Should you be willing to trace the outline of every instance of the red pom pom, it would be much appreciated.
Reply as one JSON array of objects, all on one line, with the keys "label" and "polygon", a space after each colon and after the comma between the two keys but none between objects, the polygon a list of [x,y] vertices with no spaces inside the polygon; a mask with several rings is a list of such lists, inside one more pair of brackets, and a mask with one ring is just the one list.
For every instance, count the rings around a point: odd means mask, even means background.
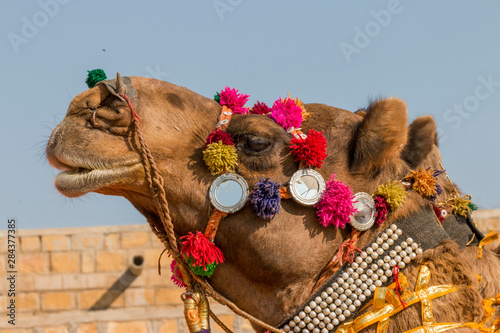
[{"label": "red pom pom", "polygon": [[294,138],[290,141],[291,145],[291,152],[295,157],[295,161],[302,161],[308,166],[316,166],[319,168],[321,168],[324,159],[328,156],[326,152],[327,142],[322,132],[320,132],[310,129],[306,139],[300,138]]},{"label": "red pom pom", "polygon": [[271,112],[271,108],[268,107],[265,103],[257,101],[257,102],[250,111],[253,115],[254,114],[266,115]]},{"label": "red pom pom", "polygon": [[186,240],[182,243],[182,248],[181,252],[186,255],[187,259],[192,258],[192,264],[199,267],[203,266],[206,271],[206,264],[218,263],[217,264],[224,262],[223,252],[209,240],[199,231],[195,234],[189,232],[189,234],[181,237],[181,238]]},{"label": "red pom pom", "polygon": [[231,109],[234,114],[248,114],[250,110],[246,107],[244,107],[245,103],[249,100],[249,95],[243,94],[239,94],[237,89],[233,88],[232,89],[226,86],[224,90],[221,91],[220,96],[220,105],[226,105],[230,109]]},{"label": "red pom pom", "polygon": [[386,198],[380,195],[378,195],[374,197],[376,211],[375,218],[375,222],[378,226],[379,225],[385,222],[387,218],[388,210],[389,206],[387,202]]},{"label": "red pom pom", "polygon": [[206,144],[207,146],[212,143],[222,141],[223,144],[228,145],[234,145],[234,142],[230,134],[221,130],[217,129],[213,130],[208,136],[206,140]]},{"label": "red pom pom", "polygon": [[171,265],[171,270],[172,274],[171,279],[174,283],[174,284],[178,286],[178,287],[185,288],[187,287],[183,280],[183,278],[182,274],[177,266],[176,260],[172,260]]}]

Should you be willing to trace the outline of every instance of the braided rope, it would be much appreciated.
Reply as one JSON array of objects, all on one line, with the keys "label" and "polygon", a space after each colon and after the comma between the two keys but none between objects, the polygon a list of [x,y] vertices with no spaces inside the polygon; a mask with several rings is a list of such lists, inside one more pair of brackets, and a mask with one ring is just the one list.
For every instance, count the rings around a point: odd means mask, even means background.
[{"label": "braided rope", "polygon": [[[155,162],[151,152],[148,147],[143,135],[139,117],[135,112],[129,98],[126,94],[119,95],[124,98],[128,105],[132,113],[133,122],[135,126],[140,146],[140,152],[145,172],[147,183],[151,190],[165,231],[159,230],[157,225],[148,218],[148,222],[153,232],[160,240],[171,254],[178,264],[185,284],[191,289],[193,279],[206,290],[207,293],[215,300],[221,304],[229,307],[234,313],[247,319],[253,323],[258,325],[272,332],[279,333],[284,332],[269,325],[240,309],[233,303],[215,291],[211,285],[191,271],[187,266],[185,259],[181,255],[178,248],[173,225],[171,218],[165,191],[163,186],[164,182]],[[211,310],[209,315],[228,333],[232,333]]]}]

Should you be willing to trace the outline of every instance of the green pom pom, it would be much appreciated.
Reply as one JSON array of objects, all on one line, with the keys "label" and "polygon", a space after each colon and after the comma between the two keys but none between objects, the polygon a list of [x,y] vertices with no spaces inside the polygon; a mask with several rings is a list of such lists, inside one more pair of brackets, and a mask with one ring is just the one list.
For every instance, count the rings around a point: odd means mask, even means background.
[{"label": "green pom pom", "polygon": [[214,96],[213,100],[214,99],[217,103],[220,103],[220,95],[218,91]]},{"label": "green pom pom", "polygon": [[214,272],[217,265],[216,261],[212,263],[207,265],[206,265],[205,269],[203,266],[193,266],[192,264],[193,258],[187,259],[187,261],[190,268],[196,275],[200,276],[211,277],[211,276]]},{"label": "green pom pom", "polygon": [[471,202],[471,203],[468,204],[468,205],[472,212],[473,211],[478,210],[478,206]]},{"label": "green pom pom", "polygon": [[89,88],[93,88],[99,82],[107,79],[106,75],[102,69],[96,69],[88,71],[88,75],[86,81],[85,81]]}]

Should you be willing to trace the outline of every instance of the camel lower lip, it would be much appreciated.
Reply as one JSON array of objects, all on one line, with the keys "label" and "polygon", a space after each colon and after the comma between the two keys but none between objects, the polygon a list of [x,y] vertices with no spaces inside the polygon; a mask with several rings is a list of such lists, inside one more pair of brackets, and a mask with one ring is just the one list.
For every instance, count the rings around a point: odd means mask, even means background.
[{"label": "camel lower lip", "polygon": [[70,197],[77,197],[96,190],[106,187],[123,183],[131,179],[132,175],[142,170],[142,165],[138,163],[132,165],[115,167],[111,169],[92,169],[78,168],[61,172],[56,176],[55,185],[59,192],[64,195]]}]

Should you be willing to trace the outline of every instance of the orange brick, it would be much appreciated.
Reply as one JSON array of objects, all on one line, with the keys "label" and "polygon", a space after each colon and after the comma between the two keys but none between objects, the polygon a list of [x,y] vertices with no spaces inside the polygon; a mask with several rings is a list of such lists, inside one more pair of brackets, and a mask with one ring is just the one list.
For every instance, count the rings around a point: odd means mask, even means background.
[{"label": "orange brick", "polygon": [[7,253],[7,249],[8,249],[7,245],[8,241],[7,243],[7,237],[0,237],[0,253]]},{"label": "orange brick", "polygon": [[71,236],[71,247],[73,250],[94,249],[101,249],[103,245],[104,236],[101,234],[80,234]]},{"label": "orange brick", "polygon": [[58,326],[50,327],[46,327],[43,329],[43,333],[69,333],[69,331],[67,327],[62,325]]},{"label": "orange brick", "polygon": [[127,322],[110,322],[108,323],[106,333],[121,333],[125,332],[130,333],[147,333],[148,329],[146,321],[131,321]]},{"label": "orange brick", "polygon": [[160,276],[157,269],[143,269],[141,276],[143,276],[145,281],[145,285],[151,287],[169,287],[174,288],[175,286],[170,278],[171,274],[170,273],[170,265],[166,266],[162,265],[161,274]]},{"label": "orange brick", "polygon": [[255,331],[250,322],[246,319],[241,319],[241,325],[240,327],[242,332],[251,332],[253,333]]},{"label": "orange brick", "polygon": [[95,272],[95,259],[94,252],[83,252],[82,255],[82,260],[81,271],[84,273],[90,273]]},{"label": "orange brick", "polygon": [[6,308],[7,304],[8,300],[9,302],[9,298],[7,296],[3,295],[1,296],[0,297],[0,307],[2,310],[2,311]]},{"label": "orange brick", "polygon": [[71,274],[66,274],[62,275],[62,282],[63,288],[64,290],[77,289],[86,289],[87,287],[87,277],[83,274],[78,273],[75,273]]},{"label": "orange brick", "polygon": [[19,256],[18,272],[24,274],[31,273],[48,272],[48,255],[43,253],[24,253]]},{"label": "orange brick", "polygon": [[142,247],[148,244],[149,242],[149,233],[147,232],[142,232],[139,231],[135,232],[127,232],[122,234],[122,247]]},{"label": "orange brick", "polygon": [[17,329],[0,329],[0,333],[32,333],[33,331],[33,329],[29,328],[19,328]]},{"label": "orange brick", "polygon": [[[34,291],[35,289],[35,280],[33,275],[29,275],[25,274],[27,275],[22,275],[19,279],[17,286],[18,291],[21,292]],[[0,290],[2,289],[0,286]]]},{"label": "orange brick", "polygon": [[181,295],[184,291],[183,289],[175,287],[176,288],[163,288],[157,289],[156,294],[156,304],[160,305],[169,304],[180,304],[182,303],[181,299]]},{"label": "orange brick", "polygon": [[83,274],[86,278],[86,284],[88,289],[99,289],[108,288],[113,285],[116,281],[121,275],[121,273],[91,273],[89,274]]},{"label": "orange brick", "polygon": [[[232,331],[234,330],[234,315],[221,315],[223,316],[218,316],[221,321],[225,325]],[[212,331],[214,333],[225,333],[225,331],[217,324],[212,320],[211,319],[211,323]]]},{"label": "orange brick", "polygon": [[76,331],[76,333],[96,333],[98,332],[97,327],[94,323],[83,323],[79,325]]},{"label": "orange brick", "polygon": [[177,320],[174,319],[163,322],[161,325],[160,332],[161,333],[178,333],[178,329]]},{"label": "orange brick", "polygon": [[74,308],[74,297],[72,293],[66,292],[53,292],[47,293],[42,294],[41,298],[42,306],[42,310],[48,310],[46,311],[55,310],[66,310]]},{"label": "orange brick", "polygon": [[112,233],[105,236],[105,249],[110,250],[115,250],[120,248],[120,234],[116,233]]},{"label": "orange brick", "polygon": [[33,311],[34,311],[38,310],[40,306],[39,301],[39,294],[35,292],[30,292],[32,293],[21,293],[17,294],[17,300],[20,312]]},{"label": "orange brick", "polygon": [[97,270],[102,272],[111,271],[120,271],[125,270],[125,267],[123,255],[121,252],[98,252],[96,255]]},{"label": "orange brick", "polygon": [[[77,297],[78,299],[78,308],[84,310],[90,309],[93,306],[104,296],[104,298],[108,290],[106,289],[98,289],[96,290],[91,290],[79,292]],[[122,294],[111,303],[109,307],[115,308],[118,307],[123,307],[124,303]]]},{"label": "orange brick", "polygon": [[40,251],[41,246],[40,237],[38,236],[28,236],[24,237],[21,237],[20,239],[21,251],[26,252],[33,252]]},{"label": "orange brick", "polygon": [[48,236],[42,236],[42,247],[43,251],[67,251],[70,249],[69,244],[69,238],[68,236],[60,235],[52,235]]},{"label": "orange brick", "polygon": [[137,288],[133,288],[125,290],[125,304],[127,307],[132,306],[143,306],[154,305],[154,293],[153,289]]},{"label": "orange brick", "polygon": [[51,271],[58,273],[63,273],[80,272],[80,252],[58,252],[56,253],[51,253]]},{"label": "orange brick", "polygon": [[35,290],[44,291],[49,291],[60,290],[63,288],[62,277],[61,275],[55,274],[52,274],[48,275],[36,275],[34,276],[34,280]]}]

